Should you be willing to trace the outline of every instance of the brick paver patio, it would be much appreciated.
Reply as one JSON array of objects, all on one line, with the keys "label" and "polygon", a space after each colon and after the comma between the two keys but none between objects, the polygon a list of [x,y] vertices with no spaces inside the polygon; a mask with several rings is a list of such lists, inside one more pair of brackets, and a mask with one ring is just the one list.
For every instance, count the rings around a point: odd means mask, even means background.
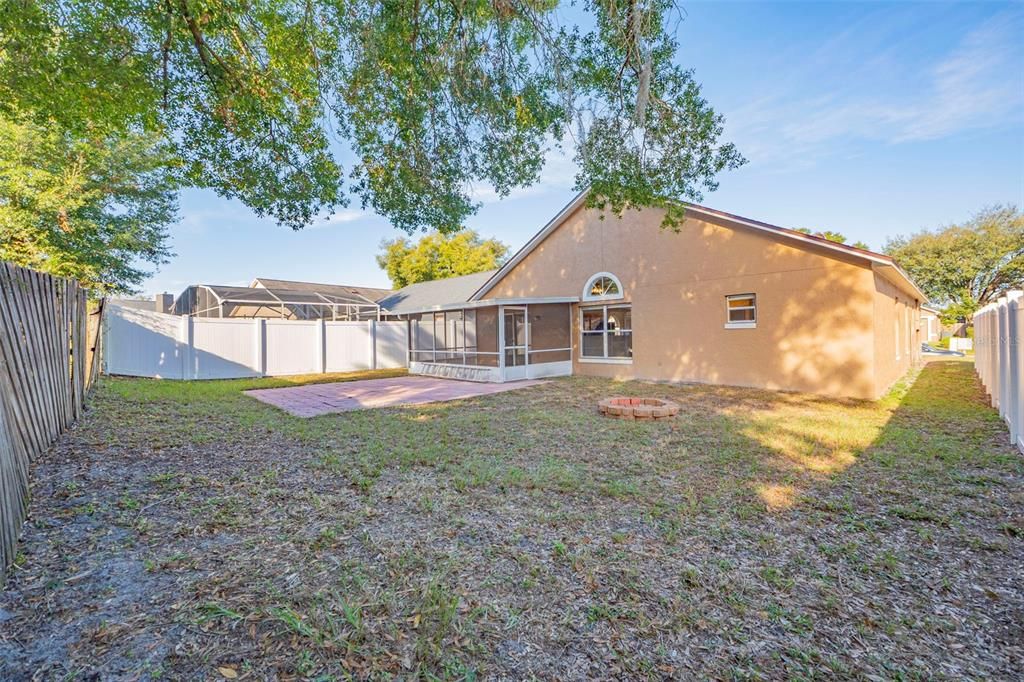
[{"label": "brick paver patio", "polygon": [[539,380],[518,381],[504,384],[471,382],[420,376],[402,377],[307,385],[303,386],[245,391],[248,395],[300,417],[310,417],[333,413],[372,408],[411,404],[420,404],[470,398],[524,388],[543,383]]}]

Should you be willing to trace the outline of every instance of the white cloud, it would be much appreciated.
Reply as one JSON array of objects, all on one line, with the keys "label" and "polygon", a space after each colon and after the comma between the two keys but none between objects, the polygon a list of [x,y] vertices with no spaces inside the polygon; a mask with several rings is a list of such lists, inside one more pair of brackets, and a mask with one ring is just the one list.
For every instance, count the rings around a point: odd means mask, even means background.
[{"label": "white cloud", "polygon": [[313,222],[308,228],[314,229],[353,222],[373,215],[371,212],[357,209],[340,209],[324,219]]},{"label": "white cloud", "polygon": [[[765,165],[782,171],[811,166],[825,156],[856,154],[859,143],[870,141],[892,144],[938,139],[973,130],[992,128],[1021,122],[1024,105],[1024,58],[1016,38],[1022,23],[1020,14],[996,17],[968,31],[956,47],[929,66],[915,67],[910,55],[898,56],[908,46],[904,42],[840,85],[826,75],[836,67],[829,60],[784,81],[784,85],[728,114],[727,138],[735,142],[752,164]],[[845,51],[835,59],[846,62],[850,56]]]}]

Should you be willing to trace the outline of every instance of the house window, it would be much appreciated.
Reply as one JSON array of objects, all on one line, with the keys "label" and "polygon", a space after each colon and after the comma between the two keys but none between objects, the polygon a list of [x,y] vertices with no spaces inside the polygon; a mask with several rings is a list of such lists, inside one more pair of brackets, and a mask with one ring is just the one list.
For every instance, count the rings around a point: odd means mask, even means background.
[{"label": "house window", "polygon": [[620,282],[615,275],[605,272],[594,274],[589,280],[583,290],[582,300],[599,300],[618,299],[623,297],[623,290]]},{"label": "house window", "polygon": [[582,361],[629,362],[632,358],[632,338],[631,305],[607,305],[581,308],[580,335],[580,354]]},{"label": "house window", "polygon": [[743,294],[726,296],[727,314],[725,328],[756,328],[756,294]]}]

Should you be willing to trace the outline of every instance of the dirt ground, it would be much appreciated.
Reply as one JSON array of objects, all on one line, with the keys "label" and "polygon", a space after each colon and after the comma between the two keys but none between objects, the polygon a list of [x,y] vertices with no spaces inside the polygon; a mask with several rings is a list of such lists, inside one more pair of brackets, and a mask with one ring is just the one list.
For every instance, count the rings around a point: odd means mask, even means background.
[{"label": "dirt ground", "polygon": [[[985,404],[969,362],[934,362],[886,399],[871,403],[723,387],[628,384],[574,377],[500,395],[441,404],[296,418],[242,395],[244,389],[281,385],[267,380],[192,383],[104,379],[85,418],[34,465],[30,519],[0,601],[0,680],[117,679],[546,679],[827,678],[832,679],[1019,678],[1024,667],[1024,458],[1011,446],[999,418]],[[673,399],[683,407],[678,418],[665,423],[633,423],[599,417],[597,399],[622,394]]]}]

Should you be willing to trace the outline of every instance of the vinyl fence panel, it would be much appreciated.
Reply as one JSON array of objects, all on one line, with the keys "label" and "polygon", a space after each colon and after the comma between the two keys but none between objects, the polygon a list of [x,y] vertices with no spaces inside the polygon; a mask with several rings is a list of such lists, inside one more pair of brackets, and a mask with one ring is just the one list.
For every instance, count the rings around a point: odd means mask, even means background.
[{"label": "vinyl fence panel", "polygon": [[1007,423],[1012,441],[1024,453],[1024,292],[1014,291],[977,311],[974,316],[975,334],[975,363],[977,374],[988,392],[992,404]]},{"label": "vinyl fence panel", "polygon": [[103,334],[104,371],[109,374],[188,380],[237,378],[354,371],[378,368],[394,368],[407,366],[407,324],[403,322],[343,322],[247,319],[194,318],[119,307],[110,304]]},{"label": "vinyl fence panel", "polygon": [[260,376],[262,369],[255,363],[257,338],[252,320],[205,318],[185,318],[193,322],[193,347],[190,364],[192,368],[191,378],[214,379],[251,377]]},{"label": "vinyl fence panel", "polygon": [[317,335],[322,325],[317,321],[266,320],[266,374],[273,376],[320,373],[324,371],[319,356],[321,345]]},{"label": "vinyl fence panel", "polygon": [[404,322],[379,322],[375,324],[376,334],[376,359],[375,368],[380,369],[405,367],[408,363],[408,325]]},{"label": "vinyl fence panel", "polygon": [[134,309],[111,304],[108,308],[104,326],[103,356],[104,360],[104,371],[109,374],[131,376],[176,379],[184,379],[185,345],[181,339],[182,319],[188,319],[156,312]]},{"label": "vinyl fence panel", "polygon": [[372,325],[362,322],[325,322],[325,334],[326,372],[337,372],[356,371],[371,369],[373,365],[373,350]]}]

